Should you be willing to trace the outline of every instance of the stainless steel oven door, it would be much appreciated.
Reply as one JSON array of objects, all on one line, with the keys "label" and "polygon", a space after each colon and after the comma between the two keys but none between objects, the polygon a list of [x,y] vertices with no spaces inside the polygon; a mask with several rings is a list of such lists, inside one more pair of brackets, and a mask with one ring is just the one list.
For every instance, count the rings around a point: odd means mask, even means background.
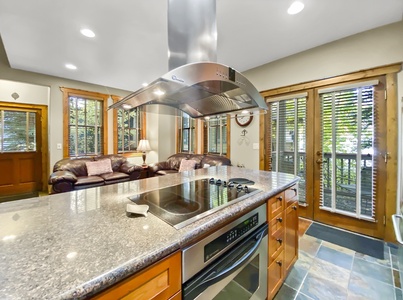
[{"label": "stainless steel oven door", "polygon": [[267,225],[265,224],[247,237],[214,263],[203,270],[183,285],[183,299],[187,300],[194,299],[204,299],[209,300],[214,299],[218,300],[223,299],[235,299],[239,300],[248,299],[256,299],[263,300],[267,298],[267,249],[268,245],[267,230]]}]

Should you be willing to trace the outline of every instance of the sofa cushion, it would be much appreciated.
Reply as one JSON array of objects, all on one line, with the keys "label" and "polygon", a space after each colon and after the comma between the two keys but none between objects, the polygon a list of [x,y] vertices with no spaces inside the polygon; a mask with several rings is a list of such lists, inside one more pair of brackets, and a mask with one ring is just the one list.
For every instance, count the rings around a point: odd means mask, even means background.
[{"label": "sofa cushion", "polygon": [[99,175],[107,173],[112,173],[113,171],[112,172],[111,160],[109,159],[102,159],[104,160],[100,160],[91,162],[86,162],[86,164],[88,176],[92,176]]},{"label": "sofa cushion", "polygon": [[77,177],[77,181],[75,184],[76,188],[78,186],[85,186],[90,185],[92,186],[96,184],[99,185],[104,185],[104,180],[102,177],[98,176],[83,176],[81,177]]},{"label": "sofa cushion", "polygon": [[106,155],[102,155],[94,157],[94,161],[98,161],[106,159],[110,159],[111,164],[113,173],[114,172],[116,172],[120,171],[121,166],[126,162],[127,162],[127,158],[123,156],[115,154],[110,154]]},{"label": "sofa cushion", "polygon": [[175,154],[169,157],[166,162],[167,162],[167,167],[170,169],[179,170],[179,169],[182,159],[187,159],[189,158],[189,154],[185,153],[177,153],[179,154]]},{"label": "sofa cushion", "polygon": [[158,175],[164,175],[173,174],[177,174],[178,172],[177,170],[167,169],[163,170],[159,170],[155,173]]},{"label": "sofa cushion", "polygon": [[90,162],[94,160],[91,158],[65,158],[55,163],[53,170],[53,172],[60,171],[69,171],[75,175],[76,176],[87,176],[87,173],[86,162]]},{"label": "sofa cushion", "polygon": [[204,157],[204,155],[202,154],[191,154],[188,159],[190,159],[196,161],[195,169],[198,169],[203,167],[202,162],[202,161]]},{"label": "sofa cushion", "polygon": [[179,172],[187,171],[191,171],[194,170],[197,162],[195,160],[189,159],[191,160],[182,159],[179,169]]},{"label": "sofa cushion", "polygon": [[98,175],[101,177],[107,182],[109,183],[112,181],[121,181],[125,179],[129,180],[130,178],[131,177],[127,174],[119,172],[112,172],[114,173],[109,173]]},{"label": "sofa cushion", "polygon": [[231,164],[231,160],[224,156],[214,155],[206,155],[203,157],[202,164],[202,165],[207,164],[208,164],[211,166],[218,166],[225,165],[230,166]]}]

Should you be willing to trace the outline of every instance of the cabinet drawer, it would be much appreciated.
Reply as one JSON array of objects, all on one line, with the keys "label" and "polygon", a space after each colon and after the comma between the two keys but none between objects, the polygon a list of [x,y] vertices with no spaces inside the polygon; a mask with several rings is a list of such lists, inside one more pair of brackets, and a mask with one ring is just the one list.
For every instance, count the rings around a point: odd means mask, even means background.
[{"label": "cabinet drawer", "polygon": [[291,187],[287,189],[284,191],[285,195],[285,201],[287,206],[288,206],[292,203],[299,200],[299,193],[297,184],[296,184]]},{"label": "cabinet drawer", "polygon": [[272,234],[269,231],[268,250],[268,265],[271,265],[272,263],[284,249],[284,245],[285,235],[283,229]]},{"label": "cabinet drawer", "polygon": [[278,233],[276,232],[284,231],[285,222],[284,221],[284,212],[280,212],[273,218],[269,221],[269,235],[275,235]]},{"label": "cabinet drawer", "polygon": [[268,299],[272,299],[281,286],[283,282],[284,272],[283,267],[284,269],[284,254],[282,251],[270,265],[269,264],[268,271]]},{"label": "cabinet drawer", "polygon": [[270,220],[274,217],[284,209],[284,201],[285,203],[284,196],[284,192],[282,192],[272,197],[268,200],[268,206],[267,204],[268,210],[268,220]]}]

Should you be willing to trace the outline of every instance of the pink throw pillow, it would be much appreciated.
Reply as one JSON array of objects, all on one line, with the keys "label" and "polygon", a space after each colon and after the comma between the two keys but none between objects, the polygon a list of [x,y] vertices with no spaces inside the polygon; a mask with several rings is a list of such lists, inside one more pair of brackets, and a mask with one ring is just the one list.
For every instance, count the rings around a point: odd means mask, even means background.
[{"label": "pink throw pillow", "polygon": [[102,159],[104,160],[100,160],[91,162],[86,162],[86,164],[88,176],[92,176],[104,174],[114,172],[112,171],[111,160],[109,159]]},{"label": "pink throw pillow", "polygon": [[196,165],[196,161],[192,160],[190,160],[182,159],[179,169],[179,172],[185,171],[189,171],[194,170]]}]

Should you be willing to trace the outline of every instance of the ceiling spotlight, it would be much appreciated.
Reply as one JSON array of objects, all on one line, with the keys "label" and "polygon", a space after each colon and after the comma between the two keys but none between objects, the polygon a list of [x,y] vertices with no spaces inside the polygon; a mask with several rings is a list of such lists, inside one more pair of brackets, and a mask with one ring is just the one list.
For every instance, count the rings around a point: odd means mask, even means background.
[{"label": "ceiling spotlight", "polygon": [[143,88],[144,87],[148,86],[148,83],[144,82],[145,83],[142,83]]},{"label": "ceiling spotlight", "polygon": [[77,68],[75,65],[68,63],[64,65],[66,66],[65,67],[72,70],[76,70]]},{"label": "ceiling spotlight", "polygon": [[87,37],[91,38],[95,37],[95,33],[91,30],[86,28],[84,29],[82,29],[80,30],[81,34]]},{"label": "ceiling spotlight", "polygon": [[304,9],[304,5],[303,3],[299,1],[294,1],[290,6],[287,11],[290,15],[298,14],[300,12]]}]

